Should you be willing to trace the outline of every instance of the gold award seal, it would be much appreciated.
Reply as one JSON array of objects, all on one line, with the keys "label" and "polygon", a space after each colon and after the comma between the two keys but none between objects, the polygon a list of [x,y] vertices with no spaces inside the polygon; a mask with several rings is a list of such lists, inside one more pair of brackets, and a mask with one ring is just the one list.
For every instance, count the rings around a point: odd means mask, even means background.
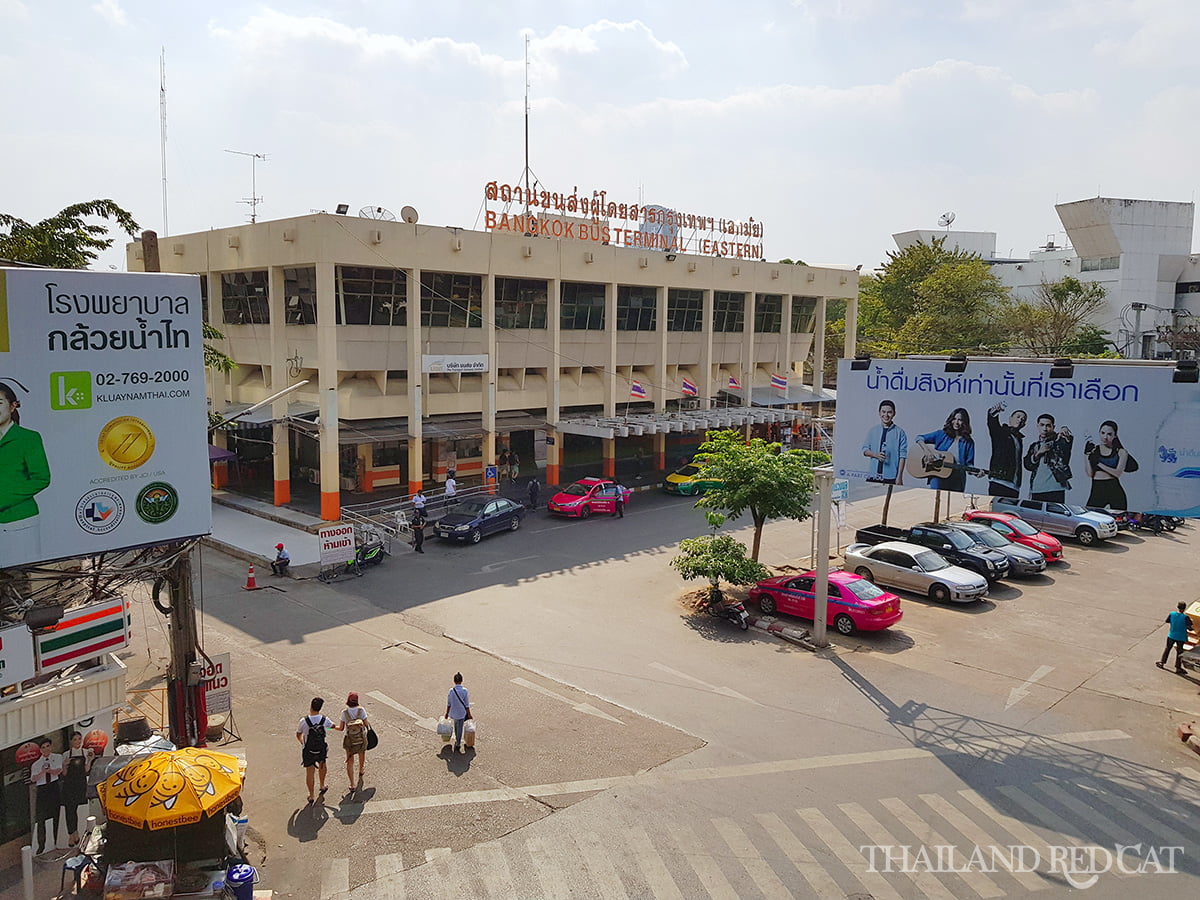
[{"label": "gold award seal", "polygon": [[154,434],[148,425],[139,418],[131,416],[120,416],[108,422],[101,431],[98,440],[98,450],[101,457],[109,466],[122,470],[136,469],[148,461],[153,453],[155,445]]}]

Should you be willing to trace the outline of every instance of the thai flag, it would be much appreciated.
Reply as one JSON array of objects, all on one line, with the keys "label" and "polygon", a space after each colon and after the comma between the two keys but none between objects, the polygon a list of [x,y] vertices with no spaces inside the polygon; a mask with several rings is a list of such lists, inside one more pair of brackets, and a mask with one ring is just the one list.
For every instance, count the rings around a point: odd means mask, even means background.
[{"label": "thai flag", "polygon": [[682,381],[682,394],[686,396],[698,397],[698,390],[695,384],[687,378],[683,376]]},{"label": "thai flag", "polygon": [[728,388],[732,390],[740,390],[741,386],[737,379],[731,374],[729,378]]},{"label": "thai flag", "polygon": [[637,380],[631,382],[630,394],[631,398],[642,399],[647,399],[647,392]]},{"label": "thai flag", "polygon": [[771,386],[778,389],[786,391],[788,388],[788,382],[786,378],[776,373],[771,375]]}]

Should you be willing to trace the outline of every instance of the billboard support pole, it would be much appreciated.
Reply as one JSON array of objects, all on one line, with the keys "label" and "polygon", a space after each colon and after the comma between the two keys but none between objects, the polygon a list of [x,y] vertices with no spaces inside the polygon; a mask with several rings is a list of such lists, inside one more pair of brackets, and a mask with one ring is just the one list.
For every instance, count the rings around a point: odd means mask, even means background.
[{"label": "billboard support pole", "polygon": [[179,555],[169,568],[164,577],[170,593],[171,603],[168,619],[170,642],[170,659],[168,672],[169,724],[170,738],[177,747],[203,746],[205,728],[201,722],[195,687],[190,683],[193,679],[193,666],[197,658],[198,641],[192,583],[191,553],[181,543]]},{"label": "billboard support pole", "polygon": [[889,484],[886,489],[886,493],[882,513],[882,524],[886,525],[888,522],[888,515],[893,492],[894,488],[894,484]]},{"label": "billboard support pole", "polygon": [[817,524],[817,545],[815,565],[816,577],[813,639],[816,646],[823,648],[828,646],[827,631],[827,617],[832,497],[834,471],[831,466],[823,466],[812,470],[818,491]]}]

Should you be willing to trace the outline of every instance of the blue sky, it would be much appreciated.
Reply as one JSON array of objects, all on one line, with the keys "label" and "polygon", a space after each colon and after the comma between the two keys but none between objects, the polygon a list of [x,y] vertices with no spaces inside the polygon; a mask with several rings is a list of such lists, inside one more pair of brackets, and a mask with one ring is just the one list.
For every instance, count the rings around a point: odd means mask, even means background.
[{"label": "blue sky", "polygon": [[[531,169],[549,191],[594,190],[712,215],[764,221],[766,256],[872,268],[883,261],[894,231],[935,227],[939,213],[953,209],[956,229],[996,231],[998,252],[1023,254],[1061,230],[1053,204],[1097,195],[1180,201],[1195,200],[1200,22],[1192,0],[907,0],[831,0],[623,3],[618,2],[410,3],[393,0],[187,4],[145,0],[0,0],[0,91],[6,122],[0,148],[0,211],[38,220],[77,200],[110,196],[147,227],[162,231],[159,123],[159,52],[167,56],[169,232],[192,232],[246,221],[251,164],[225,149],[268,154],[258,168],[259,219],[288,217],[346,202],[352,207],[413,205],[428,223],[477,228],[484,184],[519,178],[523,164],[524,36],[531,38]],[[102,262],[124,268],[124,255],[112,252]]]}]

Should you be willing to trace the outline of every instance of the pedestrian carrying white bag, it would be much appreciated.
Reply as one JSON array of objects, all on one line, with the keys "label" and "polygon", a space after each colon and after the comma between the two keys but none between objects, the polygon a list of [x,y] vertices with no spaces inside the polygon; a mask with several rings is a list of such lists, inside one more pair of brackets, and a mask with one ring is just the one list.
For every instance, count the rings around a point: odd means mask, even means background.
[{"label": "pedestrian carrying white bag", "polygon": [[466,747],[474,747],[476,738],[476,722],[473,718],[467,720],[464,724],[464,743]]},{"label": "pedestrian carrying white bag", "polygon": [[442,738],[443,743],[448,743],[451,739],[453,735],[453,723],[450,719],[442,717],[437,724],[437,732]]}]

